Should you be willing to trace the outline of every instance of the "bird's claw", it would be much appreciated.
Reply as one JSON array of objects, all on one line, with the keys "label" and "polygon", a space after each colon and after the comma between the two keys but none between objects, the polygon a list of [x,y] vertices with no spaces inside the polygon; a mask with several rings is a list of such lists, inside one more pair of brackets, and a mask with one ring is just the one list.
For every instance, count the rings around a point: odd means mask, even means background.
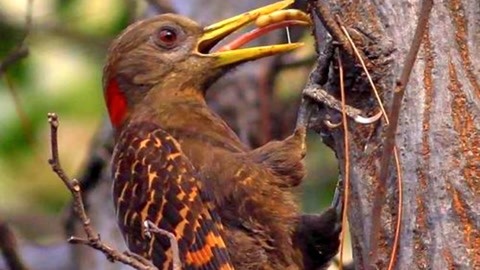
[{"label": "bird's claw", "polygon": [[[303,90],[303,95],[310,98],[331,108],[337,111],[341,112],[344,110],[346,115],[354,120],[356,123],[365,125],[374,123],[380,119],[383,114],[380,112],[370,117],[366,117],[362,116],[362,110],[361,110],[349,105],[345,105],[345,109],[343,109],[341,102],[331,95],[325,90],[319,86],[313,84],[308,86]],[[340,124],[332,123],[327,119],[324,123],[331,128],[336,128]]]},{"label": "bird's claw", "polygon": [[356,123],[361,124],[367,125],[370,124],[374,123],[380,119],[382,117],[383,113],[381,111],[376,114],[370,117],[366,117],[359,115],[353,117],[353,119]]},{"label": "bird's claw", "polygon": [[[356,123],[366,125],[374,123],[379,120],[382,116],[383,115],[382,112],[378,112],[378,113],[370,117],[366,117],[359,115],[350,115],[350,116]],[[333,123],[330,119],[326,119],[325,118],[324,123],[327,127],[331,129],[337,128],[342,125],[342,121],[337,122],[339,123]]]},{"label": "bird's claw", "polygon": [[324,122],[324,123],[328,128],[332,129],[340,127],[342,123],[342,121],[341,121],[337,123],[332,123],[329,119],[325,119]]}]

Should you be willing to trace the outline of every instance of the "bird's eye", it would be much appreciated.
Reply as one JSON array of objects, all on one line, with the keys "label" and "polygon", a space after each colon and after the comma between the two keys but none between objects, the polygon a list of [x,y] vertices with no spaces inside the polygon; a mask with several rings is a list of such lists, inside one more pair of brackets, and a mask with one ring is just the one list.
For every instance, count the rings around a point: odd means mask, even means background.
[{"label": "bird's eye", "polygon": [[177,45],[178,37],[177,30],[173,28],[169,27],[161,27],[156,33],[154,38],[155,42],[157,45],[167,49],[171,49]]}]

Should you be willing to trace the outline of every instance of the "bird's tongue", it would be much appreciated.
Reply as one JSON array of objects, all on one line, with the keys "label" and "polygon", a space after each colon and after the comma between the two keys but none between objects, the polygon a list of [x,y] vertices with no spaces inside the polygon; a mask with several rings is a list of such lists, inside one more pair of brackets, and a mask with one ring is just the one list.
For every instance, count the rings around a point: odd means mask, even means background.
[{"label": "bird's tongue", "polygon": [[304,24],[304,22],[296,20],[286,20],[288,21],[283,21],[272,24],[259,28],[253,30],[240,36],[232,41],[220,47],[216,52],[220,52],[225,51],[234,50],[239,48],[251,41],[260,37],[272,31],[280,28],[284,28],[290,26]]}]

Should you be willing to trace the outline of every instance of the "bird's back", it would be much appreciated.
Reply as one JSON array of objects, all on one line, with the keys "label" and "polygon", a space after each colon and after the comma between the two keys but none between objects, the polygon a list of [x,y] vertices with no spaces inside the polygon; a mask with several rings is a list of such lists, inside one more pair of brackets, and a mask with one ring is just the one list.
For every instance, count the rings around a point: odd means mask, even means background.
[{"label": "bird's back", "polygon": [[144,231],[144,222],[148,220],[158,227],[171,233],[176,237],[179,249],[179,254],[183,269],[190,269],[194,270],[233,269],[223,238],[223,227],[217,214],[209,207],[208,196],[201,188],[202,182],[199,176],[175,139],[153,122],[134,122],[125,127],[117,142],[112,163],[112,171],[114,179],[114,201],[119,225],[130,250],[144,257],[153,261],[155,265],[161,269],[171,269],[173,265],[174,254],[168,237],[154,233],[150,235]]},{"label": "bird's back", "polygon": [[[301,163],[303,156],[293,153],[283,153],[280,159],[275,158],[280,156],[274,150],[289,150],[281,148],[282,142],[277,142],[271,151],[268,146],[263,150],[250,151],[238,138],[223,120],[215,114],[204,104],[184,104],[180,102],[170,114],[159,114],[158,124],[168,131],[180,144],[184,153],[189,159],[204,181],[202,188],[210,193],[216,209],[219,214],[226,231],[226,242],[233,262],[237,269],[269,269],[282,269],[290,265],[297,265],[293,257],[298,256],[295,252],[292,241],[292,235],[300,214],[292,195],[292,190],[285,187],[293,185],[285,181],[275,168],[284,167],[279,161],[291,160],[296,165],[291,173],[301,178],[304,172]],[[181,125],[174,119],[181,118]],[[292,149],[300,146],[292,144]],[[273,158],[267,154],[272,154]]]}]

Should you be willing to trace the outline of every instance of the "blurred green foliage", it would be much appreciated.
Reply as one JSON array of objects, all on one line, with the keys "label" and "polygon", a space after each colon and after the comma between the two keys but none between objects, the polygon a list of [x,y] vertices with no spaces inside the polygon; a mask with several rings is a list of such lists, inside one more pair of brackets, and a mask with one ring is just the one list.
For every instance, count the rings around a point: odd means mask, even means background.
[{"label": "blurred green foliage", "polygon": [[[9,67],[0,82],[0,213],[20,215],[28,215],[33,212],[46,213],[58,213],[70,196],[60,182],[50,171],[47,161],[49,155],[46,113],[52,111],[56,112],[61,116],[60,143],[62,160],[67,171],[72,174],[80,168],[91,139],[105,111],[101,89],[101,73],[106,47],[110,39],[128,24],[131,13],[122,1],[96,1],[101,3],[79,0],[38,0],[33,2],[32,28],[25,42],[30,52],[29,56]],[[1,0],[0,5],[0,59],[2,59],[19,45],[26,33],[25,25],[27,1],[11,1]]]}]

